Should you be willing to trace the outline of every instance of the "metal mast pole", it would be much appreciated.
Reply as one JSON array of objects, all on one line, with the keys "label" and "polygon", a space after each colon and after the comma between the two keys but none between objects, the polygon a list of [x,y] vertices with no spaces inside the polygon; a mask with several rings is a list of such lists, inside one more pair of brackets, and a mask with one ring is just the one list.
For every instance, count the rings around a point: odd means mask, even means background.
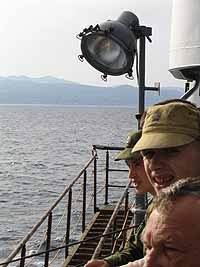
[{"label": "metal mast pole", "polygon": [[[139,40],[139,75],[138,79],[139,89],[139,114],[141,114],[144,112],[145,102],[145,36],[141,36]],[[146,205],[145,201],[146,197],[145,194],[137,194],[136,192],[135,206],[136,210],[135,211],[135,225],[139,225],[142,221],[144,218],[144,210],[146,209]],[[138,120],[138,130],[140,127],[140,117]]]},{"label": "metal mast pole", "polygon": [[[149,90],[150,91],[155,91],[159,92],[160,90],[160,83],[158,83],[153,87],[147,87],[145,84],[145,51],[146,47],[145,46],[146,38],[151,42],[150,36],[152,35],[152,28],[150,27],[140,26],[141,34],[139,38],[139,65],[138,76],[139,96],[139,116],[137,117],[138,121],[138,129],[140,129],[140,122],[141,116],[143,113],[145,109],[145,91]],[[136,199],[135,204],[136,208],[135,217],[135,225],[139,225],[142,221],[144,218],[146,207],[146,194],[136,194]]]}]

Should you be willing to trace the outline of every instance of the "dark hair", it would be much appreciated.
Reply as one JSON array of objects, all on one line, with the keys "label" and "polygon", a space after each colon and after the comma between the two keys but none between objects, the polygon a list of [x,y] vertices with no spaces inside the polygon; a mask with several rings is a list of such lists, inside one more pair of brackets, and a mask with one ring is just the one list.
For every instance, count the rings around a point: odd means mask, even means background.
[{"label": "dark hair", "polygon": [[195,197],[200,199],[200,177],[192,177],[194,178],[188,177],[190,178],[181,179],[171,185],[160,191],[158,196],[154,198],[154,207],[156,208],[160,211],[165,211],[169,209],[169,208],[176,200],[186,196],[190,196]]}]

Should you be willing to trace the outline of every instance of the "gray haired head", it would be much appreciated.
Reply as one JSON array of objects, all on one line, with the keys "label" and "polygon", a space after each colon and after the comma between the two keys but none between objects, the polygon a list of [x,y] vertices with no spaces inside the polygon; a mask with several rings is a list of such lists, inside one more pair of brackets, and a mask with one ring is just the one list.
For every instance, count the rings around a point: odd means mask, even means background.
[{"label": "gray haired head", "polygon": [[177,200],[183,197],[189,196],[194,197],[200,199],[200,177],[192,177],[194,178],[188,177],[190,178],[181,179],[162,190],[160,191],[159,195],[155,198],[154,203],[154,207],[161,211],[168,210],[173,203]]}]

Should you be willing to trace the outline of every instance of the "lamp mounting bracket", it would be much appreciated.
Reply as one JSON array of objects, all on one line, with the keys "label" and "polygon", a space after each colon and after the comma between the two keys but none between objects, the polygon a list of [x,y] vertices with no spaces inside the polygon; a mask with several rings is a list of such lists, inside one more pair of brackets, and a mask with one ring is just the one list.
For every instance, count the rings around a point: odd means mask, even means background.
[{"label": "lamp mounting bracket", "polygon": [[143,37],[143,36],[147,38],[149,42],[152,42],[152,39],[151,41],[150,36],[152,36],[152,28],[150,27],[143,26],[139,26],[139,28],[137,32],[137,38]]},{"label": "lamp mounting bracket", "polygon": [[100,27],[98,23],[96,26],[91,25],[87,28],[84,28],[82,32],[77,35],[77,38],[80,39],[84,36],[88,34],[89,33],[100,31]]}]

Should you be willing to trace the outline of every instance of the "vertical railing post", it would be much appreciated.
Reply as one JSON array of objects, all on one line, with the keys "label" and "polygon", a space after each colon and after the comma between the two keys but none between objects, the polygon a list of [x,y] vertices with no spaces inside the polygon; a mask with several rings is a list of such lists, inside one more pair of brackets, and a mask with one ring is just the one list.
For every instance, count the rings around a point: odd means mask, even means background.
[{"label": "vertical railing post", "polygon": [[116,217],[113,222],[112,232],[113,231],[111,242],[111,246],[112,250],[113,250],[115,243],[116,237],[116,233],[115,233],[117,225],[117,217]]},{"label": "vertical railing post", "polygon": [[26,245],[24,244],[23,248],[22,246],[21,254],[20,267],[24,267],[25,265],[25,258],[24,258],[26,254]]},{"label": "vertical railing post", "polygon": [[86,188],[87,176],[87,172],[88,171],[84,170],[83,185],[83,201],[82,216],[82,232],[84,232],[85,228],[85,224],[86,208]]},{"label": "vertical railing post", "polygon": [[93,169],[94,177],[93,175],[94,179],[94,214],[97,210],[97,159],[95,156],[94,161],[94,171]]},{"label": "vertical railing post", "polygon": [[49,261],[49,252],[48,250],[50,249],[51,237],[52,220],[52,212],[50,212],[48,219],[48,226],[47,230],[46,245],[46,251],[45,256],[44,267],[48,267]]},{"label": "vertical railing post", "polygon": [[109,152],[107,149],[106,154],[106,172],[105,187],[105,203],[103,204],[107,205],[108,203],[108,188],[109,174]]},{"label": "vertical railing post", "polygon": [[69,257],[68,256],[68,246],[67,246],[69,243],[70,230],[71,216],[71,211],[72,195],[72,189],[70,188],[68,195],[68,201],[67,216],[67,221],[66,232],[65,245],[66,243],[65,252],[65,258]]},{"label": "vertical railing post", "polygon": [[124,215],[126,219],[126,217],[128,212],[129,198],[129,192],[127,191],[125,198],[125,214]]},{"label": "vertical railing post", "polygon": [[[128,222],[128,215],[129,211],[128,207],[129,203],[129,192],[127,191],[125,199],[125,209],[124,213],[125,219],[126,221],[126,217]],[[123,244],[122,242],[124,248],[124,245],[125,247],[127,233],[125,232],[127,231],[123,231]]]}]

